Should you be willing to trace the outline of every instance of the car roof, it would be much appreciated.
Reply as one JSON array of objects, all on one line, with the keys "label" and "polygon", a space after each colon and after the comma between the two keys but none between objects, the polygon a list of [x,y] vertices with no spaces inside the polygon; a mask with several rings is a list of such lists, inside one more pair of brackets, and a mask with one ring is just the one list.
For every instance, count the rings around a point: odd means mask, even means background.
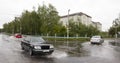
[{"label": "car roof", "polygon": [[40,36],[26,36],[25,38],[26,40],[35,39],[37,38],[43,41],[46,41]]},{"label": "car roof", "polygon": [[97,36],[91,36],[94,37],[102,37],[99,35],[95,35]]}]

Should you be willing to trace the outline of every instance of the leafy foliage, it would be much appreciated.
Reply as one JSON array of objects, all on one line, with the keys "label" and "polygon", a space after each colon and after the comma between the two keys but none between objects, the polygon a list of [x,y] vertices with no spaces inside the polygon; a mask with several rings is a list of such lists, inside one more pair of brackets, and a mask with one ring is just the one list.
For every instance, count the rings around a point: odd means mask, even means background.
[{"label": "leafy foliage", "polygon": [[[47,6],[43,4],[42,6],[39,6],[37,11],[34,10],[30,12],[30,11],[27,10],[23,12],[21,16],[19,17],[14,17],[16,18],[12,21],[8,23],[6,23],[3,25],[4,29],[5,32],[10,33],[20,33],[24,34],[37,35],[46,35],[55,36],[53,35],[61,36],[65,36],[68,34],[66,33],[67,31],[66,27],[62,25],[63,24],[59,22],[60,18],[60,16],[59,16],[57,11],[55,7],[50,4]],[[97,29],[92,26],[86,26],[79,22],[77,23],[73,22],[73,21],[72,19],[69,23],[69,28],[70,36],[89,36],[98,34],[100,32]]]},{"label": "leafy foliage", "polygon": [[118,27],[110,27],[109,31],[109,35],[112,37],[114,37],[117,32],[117,35],[120,35],[118,33],[120,30],[120,26],[116,26]]},{"label": "leafy foliage", "polygon": [[109,32],[110,37],[114,37],[116,33],[118,37],[119,35],[120,37],[120,34],[118,33],[120,30],[120,20],[119,22],[120,19],[118,18],[114,20],[113,23],[112,27],[110,27]]},{"label": "leafy foliage", "polygon": [[93,35],[98,35],[99,34],[99,30],[96,30],[98,29],[92,26],[93,25],[87,26],[85,25],[80,22],[76,23],[72,21],[71,22],[70,20],[69,25],[70,36],[79,36],[83,37],[86,36],[87,37],[88,36],[89,37]]},{"label": "leafy foliage", "polygon": [[63,35],[64,33],[60,34],[61,29],[62,30],[65,32],[66,30],[66,28],[59,23],[59,21],[60,17],[59,17],[58,13],[54,7],[50,4],[49,4],[48,8],[47,6],[43,4],[43,6],[39,6],[37,11],[33,10],[32,12],[27,11],[27,10],[23,12],[21,16],[19,17],[15,17],[15,18],[12,22],[8,23],[5,23],[3,27],[4,27],[4,31],[10,33],[16,33],[21,32],[23,34],[31,34],[36,35],[34,34],[44,35],[48,34],[50,35],[54,35],[55,33],[59,35]]}]

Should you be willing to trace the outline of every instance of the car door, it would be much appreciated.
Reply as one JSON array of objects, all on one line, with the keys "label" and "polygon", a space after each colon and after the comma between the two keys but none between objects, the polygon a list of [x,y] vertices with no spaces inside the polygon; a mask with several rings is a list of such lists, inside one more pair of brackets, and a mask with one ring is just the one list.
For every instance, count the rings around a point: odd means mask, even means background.
[{"label": "car door", "polygon": [[24,46],[27,51],[29,50],[30,45],[30,41],[26,40]]},{"label": "car door", "polygon": [[25,41],[23,41],[25,40],[21,41],[21,47],[25,49]]}]

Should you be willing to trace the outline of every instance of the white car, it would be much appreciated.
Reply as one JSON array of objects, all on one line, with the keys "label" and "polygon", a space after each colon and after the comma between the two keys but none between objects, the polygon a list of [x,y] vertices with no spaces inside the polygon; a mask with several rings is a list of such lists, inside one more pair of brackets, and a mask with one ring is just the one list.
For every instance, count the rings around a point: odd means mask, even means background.
[{"label": "white car", "polygon": [[92,38],[90,40],[91,44],[101,44],[105,41],[104,40],[101,36],[92,36]]}]

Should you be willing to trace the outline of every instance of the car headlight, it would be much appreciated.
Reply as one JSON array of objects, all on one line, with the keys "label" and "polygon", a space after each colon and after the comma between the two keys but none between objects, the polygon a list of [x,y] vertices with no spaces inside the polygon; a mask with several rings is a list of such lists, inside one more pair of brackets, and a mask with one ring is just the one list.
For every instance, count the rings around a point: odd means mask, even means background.
[{"label": "car headlight", "polygon": [[39,46],[34,46],[35,49],[41,49],[41,47]]},{"label": "car headlight", "polygon": [[52,45],[50,45],[50,48],[54,48],[54,46]]}]

